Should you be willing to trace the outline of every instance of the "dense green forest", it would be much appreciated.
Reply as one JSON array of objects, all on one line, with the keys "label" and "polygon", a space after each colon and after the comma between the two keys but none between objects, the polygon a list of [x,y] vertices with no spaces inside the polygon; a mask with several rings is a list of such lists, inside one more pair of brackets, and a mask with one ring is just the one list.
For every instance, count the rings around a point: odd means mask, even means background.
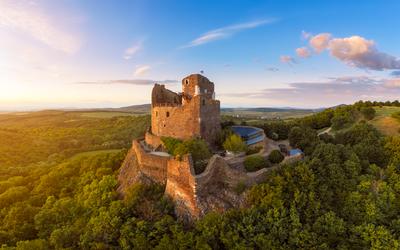
[{"label": "dense green forest", "polygon": [[[163,187],[155,186],[134,185],[123,200],[116,194],[117,182],[116,175],[133,138],[142,136],[149,123],[149,116],[86,117],[77,112],[46,111],[22,115],[8,114],[0,116],[0,245],[5,249],[234,249],[400,249],[400,136],[384,136],[369,122],[375,115],[375,108],[381,106],[396,106],[399,102],[389,103],[359,102],[353,105],[328,109],[311,116],[287,121],[261,121],[256,125],[265,129],[268,137],[281,140],[288,139],[293,146],[301,148],[306,154],[304,161],[283,166],[271,172],[265,182],[246,190],[246,207],[233,209],[223,214],[211,213],[192,224],[185,224],[175,218],[171,201],[163,196]],[[318,135],[319,130],[331,128],[332,132]],[[224,121],[223,126],[229,125],[231,121]]]}]

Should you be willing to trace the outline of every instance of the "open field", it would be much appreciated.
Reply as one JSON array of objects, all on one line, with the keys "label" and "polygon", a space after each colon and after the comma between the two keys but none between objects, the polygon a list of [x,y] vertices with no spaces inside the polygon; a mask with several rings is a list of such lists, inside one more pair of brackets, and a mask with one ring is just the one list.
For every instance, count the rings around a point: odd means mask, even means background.
[{"label": "open field", "polygon": [[385,106],[383,107],[375,107],[376,112],[376,116],[370,123],[373,125],[382,133],[389,136],[394,135],[398,135],[400,130],[400,122],[399,120],[392,117],[390,116],[396,112],[400,112],[400,107],[397,107]]},{"label": "open field", "polygon": [[135,116],[135,114],[126,112],[122,112],[104,111],[97,111],[99,112],[93,111],[95,112],[83,112],[79,114],[84,117],[95,118],[110,118],[122,116]]}]

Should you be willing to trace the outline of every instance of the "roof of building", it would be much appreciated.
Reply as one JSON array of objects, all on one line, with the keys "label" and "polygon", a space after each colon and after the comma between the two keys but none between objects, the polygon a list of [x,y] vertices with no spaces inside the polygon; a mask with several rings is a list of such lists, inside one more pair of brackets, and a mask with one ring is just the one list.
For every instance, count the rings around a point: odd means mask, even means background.
[{"label": "roof of building", "polygon": [[242,137],[242,138],[248,146],[262,141],[265,139],[265,135],[263,130],[259,128],[250,126],[231,126],[232,131]]},{"label": "roof of building", "polygon": [[289,151],[289,155],[291,156],[298,155],[304,153],[300,150],[302,149],[292,149]]}]

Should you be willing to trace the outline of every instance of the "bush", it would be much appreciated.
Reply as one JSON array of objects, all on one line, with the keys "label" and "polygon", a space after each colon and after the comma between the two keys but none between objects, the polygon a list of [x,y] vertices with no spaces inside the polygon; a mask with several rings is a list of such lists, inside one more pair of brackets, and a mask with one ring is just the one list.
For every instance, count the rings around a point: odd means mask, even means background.
[{"label": "bush", "polygon": [[368,120],[372,120],[375,116],[376,112],[374,108],[370,107],[362,107],[361,110],[362,115],[363,113],[364,118]]},{"label": "bush", "polygon": [[204,140],[200,139],[191,139],[186,141],[185,141],[177,146],[175,150],[173,155],[178,156],[182,156],[186,154],[191,154],[194,165],[196,175],[202,172],[203,172],[207,164],[206,159],[208,159],[211,157],[211,153],[207,144]]},{"label": "bush", "polygon": [[224,149],[231,152],[235,153],[244,152],[247,150],[247,146],[240,136],[235,134],[233,134],[227,138],[223,144]]},{"label": "bush", "polygon": [[269,161],[272,163],[277,164],[283,161],[284,157],[279,150],[273,150],[268,157]]},{"label": "bush", "polygon": [[260,152],[260,150],[263,148],[260,146],[257,146],[253,147],[248,147],[247,152],[246,150],[246,155],[250,155]]},{"label": "bush", "polygon": [[251,155],[253,156],[249,156],[244,160],[244,164],[246,171],[251,172],[253,172],[263,168],[269,167],[268,161],[263,157],[259,155]]},{"label": "bush", "polygon": [[169,154],[174,154],[174,152],[178,146],[182,143],[182,141],[178,139],[170,137],[162,137],[161,140],[163,142],[164,146]]}]

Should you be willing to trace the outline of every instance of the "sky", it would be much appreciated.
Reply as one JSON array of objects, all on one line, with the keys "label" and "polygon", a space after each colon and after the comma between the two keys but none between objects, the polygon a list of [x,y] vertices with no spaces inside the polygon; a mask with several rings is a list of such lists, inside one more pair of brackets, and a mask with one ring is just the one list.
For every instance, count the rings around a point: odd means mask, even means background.
[{"label": "sky", "polygon": [[225,0],[122,0],[118,1],[106,0],[0,0],[0,110],[21,110],[25,109],[115,107],[149,103],[152,86],[156,83],[162,83],[174,91],[180,91],[182,77],[203,71],[205,76],[215,83],[216,95],[223,107],[283,107],[314,108],[325,107],[362,100],[375,100],[382,101],[400,99],[400,1],[392,0],[295,1],[281,0],[271,1]]}]

